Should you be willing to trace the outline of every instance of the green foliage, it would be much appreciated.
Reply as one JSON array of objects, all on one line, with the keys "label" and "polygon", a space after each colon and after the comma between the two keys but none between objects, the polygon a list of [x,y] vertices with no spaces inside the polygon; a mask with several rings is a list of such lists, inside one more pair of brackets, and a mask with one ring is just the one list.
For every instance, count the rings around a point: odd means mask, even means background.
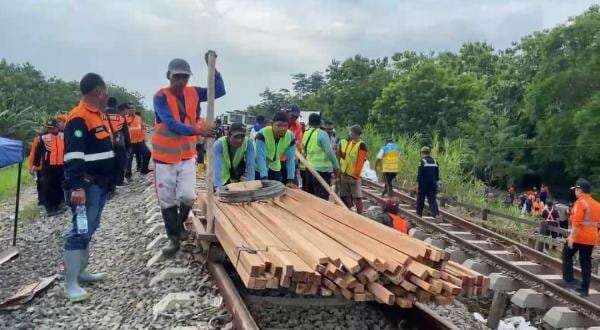
[{"label": "green foliage", "polygon": [[[4,136],[19,139],[29,143],[35,134],[39,132],[44,122],[60,113],[67,113],[79,102],[80,96],[78,82],[72,81],[68,82],[57,78],[45,78],[42,73],[29,63],[18,65],[9,63],[5,60],[0,60],[0,134]],[[131,92],[120,86],[109,83],[109,94],[116,97],[119,102],[133,102],[143,113],[152,114],[145,110],[141,101],[143,97],[138,92]]]},{"label": "green foliage", "polygon": [[[367,137],[370,148],[380,148],[383,136],[395,136],[409,146],[419,147],[424,144],[436,145],[442,157],[458,157],[457,161],[443,167],[443,172],[452,168],[451,175],[459,175],[459,182],[448,181],[445,188],[458,192],[463,183],[480,187],[481,181],[502,187],[529,177],[537,177],[557,189],[566,187],[578,177],[587,177],[598,187],[600,182],[600,7],[596,5],[564,24],[526,36],[509,48],[497,51],[490,45],[483,42],[467,42],[457,52],[419,53],[409,50],[394,54],[390,58],[371,59],[358,55],[343,61],[333,60],[323,75],[316,73],[310,75],[299,73],[292,76],[294,91],[263,92],[261,103],[249,109],[268,112],[284,103],[293,102],[310,111],[319,111],[335,122],[339,131],[352,124],[369,125],[369,131],[378,133]],[[413,182],[414,176],[407,171],[406,182]],[[477,181],[469,182],[464,175],[477,177]]]}]

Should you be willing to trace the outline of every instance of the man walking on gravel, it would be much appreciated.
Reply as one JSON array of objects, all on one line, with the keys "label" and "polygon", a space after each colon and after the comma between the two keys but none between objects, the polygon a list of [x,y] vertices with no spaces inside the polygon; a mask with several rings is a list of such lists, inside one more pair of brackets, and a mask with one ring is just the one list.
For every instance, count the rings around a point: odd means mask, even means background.
[{"label": "man walking on gravel", "polygon": [[108,97],[106,84],[100,75],[93,73],[88,73],[80,80],[80,89],[83,96],[79,104],[69,113],[64,133],[65,141],[65,152],[64,156],[65,170],[65,188],[70,199],[72,214],[72,228],[66,236],[64,257],[65,269],[65,291],[68,298],[72,301],[80,301],[86,299],[88,294],[79,284],[83,282],[91,282],[100,281],[107,277],[105,273],[89,273],[86,269],[89,257],[89,244],[92,237],[99,225],[101,215],[116,167],[110,131],[106,124],[104,113]]},{"label": "man walking on gravel", "polygon": [[578,252],[581,266],[582,279],[580,288],[576,290],[581,296],[585,297],[589,295],[589,289],[592,269],[591,259],[592,251],[598,243],[598,225],[600,221],[600,203],[591,197],[591,183],[583,178],[576,181],[575,186],[571,188],[574,192],[577,199],[573,206],[570,220],[572,228],[572,232],[568,237],[563,249],[563,279],[569,286],[574,286],[575,282],[573,274],[573,257]]},{"label": "man walking on gravel", "polygon": [[53,118],[46,126],[48,133],[42,135],[39,142],[36,146],[36,150],[33,164],[36,168],[40,168],[42,175],[44,203],[48,216],[56,215],[59,211],[60,206],[64,201],[64,195],[62,191],[64,176],[64,164],[63,160],[64,154],[64,136],[59,127],[59,121]]},{"label": "man walking on gravel", "polygon": [[[213,136],[215,130],[200,119],[200,102],[208,100],[208,90],[204,88],[187,86],[189,79],[192,74],[189,63],[182,59],[174,59],[169,63],[166,75],[170,83],[168,87],[162,88],[154,95],[155,126],[154,134],[152,138],[152,156],[155,163],[155,186],[169,242],[162,251],[165,256],[173,256],[179,249],[181,240],[187,239],[182,224],[186,220],[196,198],[195,190],[196,186],[196,146],[199,135],[206,137]],[[220,72],[215,72],[215,98],[225,95],[225,88]]]},{"label": "man walking on gravel", "polygon": [[439,168],[437,163],[431,156],[431,152],[429,147],[424,146],[421,150],[421,154],[422,158],[419,165],[417,177],[418,189],[416,212],[419,217],[422,217],[426,197],[427,199],[432,216],[436,218],[439,216],[437,201],[436,199],[439,179]]}]

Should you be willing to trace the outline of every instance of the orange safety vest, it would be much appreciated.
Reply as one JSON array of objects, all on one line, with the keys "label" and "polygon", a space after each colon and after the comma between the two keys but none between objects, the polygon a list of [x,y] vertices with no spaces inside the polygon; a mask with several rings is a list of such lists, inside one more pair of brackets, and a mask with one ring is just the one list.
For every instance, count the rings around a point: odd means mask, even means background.
[{"label": "orange safety vest", "polygon": [[[38,145],[40,141],[40,135],[36,135],[33,140],[30,151],[28,159],[28,164],[30,170],[34,165],[35,156]],[[42,166],[43,166],[41,162],[39,168],[40,170]]]},{"label": "orange safety vest", "polygon": [[145,133],[141,117],[137,115],[133,115],[135,116],[128,116],[127,119],[128,126],[131,143],[136,143],[143,142],[145,139]]},{"label": "orange safety vest", "polygon": [[592,198],[590,194],[585,194],[580,196],[574,204],[571,219],[571,224],[573,228],[577,228],[577,232],[573,236],[573,241],[576,243],[590,245],[598,245],[598,225],[600,221],[600,203]]},{"label": "orange safety vest", "polygon": [[102,118],[106,121],[105,126],[111,129],[113,133],[113,134],[122,130],[124,125],[126,121],[124,116],[119,114],[107,114]]},{"label": "orange safety vest", "polygon": [[[156,122],[153,136],[152,137],[152,158],[157,161],[169,164],[174,164],[183,160],[192,159],[196,154],[196,144],[198,140],[197,136],[187,136],[181,135],[169,130],[167,126],[164,122]],[[183,92],[185,101],[185,111],[186,115],[183,122],[185,124],[194,126],[198,123],[197,116],[197,111],[199,111],[199,97],[194,87],[185,87]],[[156,95],[165,94],[168,105],[175,120],[181,121],[177,97],[171,92],[169,88],[162,88]]]},{"label": "orange safety vest", "polygon": [[409,232],[408,224],[407,220],[402,217],[401,216],[396,214],[388,213],[392,220],[392,224],[393,228],[403,233],[408,234]]},{"label": "orange safety vest", "polygon": [[65,149],[64,140],[64,136],[62,132],[57,133],[56,135],[49,133],[41,136],[41,139],[45,145],[46,151],[44,158],[50,166],[59,166],[64,164],[63,160],[64,156],[64,147]]}]

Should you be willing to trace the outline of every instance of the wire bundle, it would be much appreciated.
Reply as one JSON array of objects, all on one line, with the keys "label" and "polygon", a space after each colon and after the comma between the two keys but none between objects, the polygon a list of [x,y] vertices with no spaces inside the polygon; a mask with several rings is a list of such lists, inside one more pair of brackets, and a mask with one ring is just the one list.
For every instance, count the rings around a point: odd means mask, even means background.
[{"label": "wire bundle", "polygon": [[267,200],[282,196],[285,192],[285,187],[281,182],[272,180],[261,180],[262,188],[246,191],[231,191],[225,186],[218,187],[216,190],[216,194],[220,202],[229,203],[246,203],[256,201]]}]

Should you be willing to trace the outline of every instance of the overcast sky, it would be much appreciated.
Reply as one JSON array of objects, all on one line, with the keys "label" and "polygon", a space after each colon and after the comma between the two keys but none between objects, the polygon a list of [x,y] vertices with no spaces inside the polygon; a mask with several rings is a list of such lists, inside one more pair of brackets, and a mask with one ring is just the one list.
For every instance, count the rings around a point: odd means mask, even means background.
[{"label": "overcast sky", "polygon": [[457,0],[432,1],[368,0],[241,1],[225,0],[114,1],[104,0],[2,0],[0,7],[0,57],[16,63],[30,62],[49,76],[55,76],[68,80],[78,80],[89,71],[100,73],[105,79],[142,93],[150,105],[153,92],[167,84],[165,73],[169,60],[178,56],[189,61],[194,75],[190,81],[195,85],[206,85],[206,66],[202,57],[206,50],[215,49],[218,54],[217,66],[225,80],[227,95],[216,103],[217,111],[240,109],[259,100],[258,94],[267,87],[274,89],[291,88],[290,73],[323,71],[331,59],[344,59],[358,53],[370,57],[389,56],[402,50],[429,51],[457,50],[464,41],[486,41],[498,49],[510,46],[511,42],[534,31],[551,27],[564,22],[571,16],[580,14],[596,1]]}]

